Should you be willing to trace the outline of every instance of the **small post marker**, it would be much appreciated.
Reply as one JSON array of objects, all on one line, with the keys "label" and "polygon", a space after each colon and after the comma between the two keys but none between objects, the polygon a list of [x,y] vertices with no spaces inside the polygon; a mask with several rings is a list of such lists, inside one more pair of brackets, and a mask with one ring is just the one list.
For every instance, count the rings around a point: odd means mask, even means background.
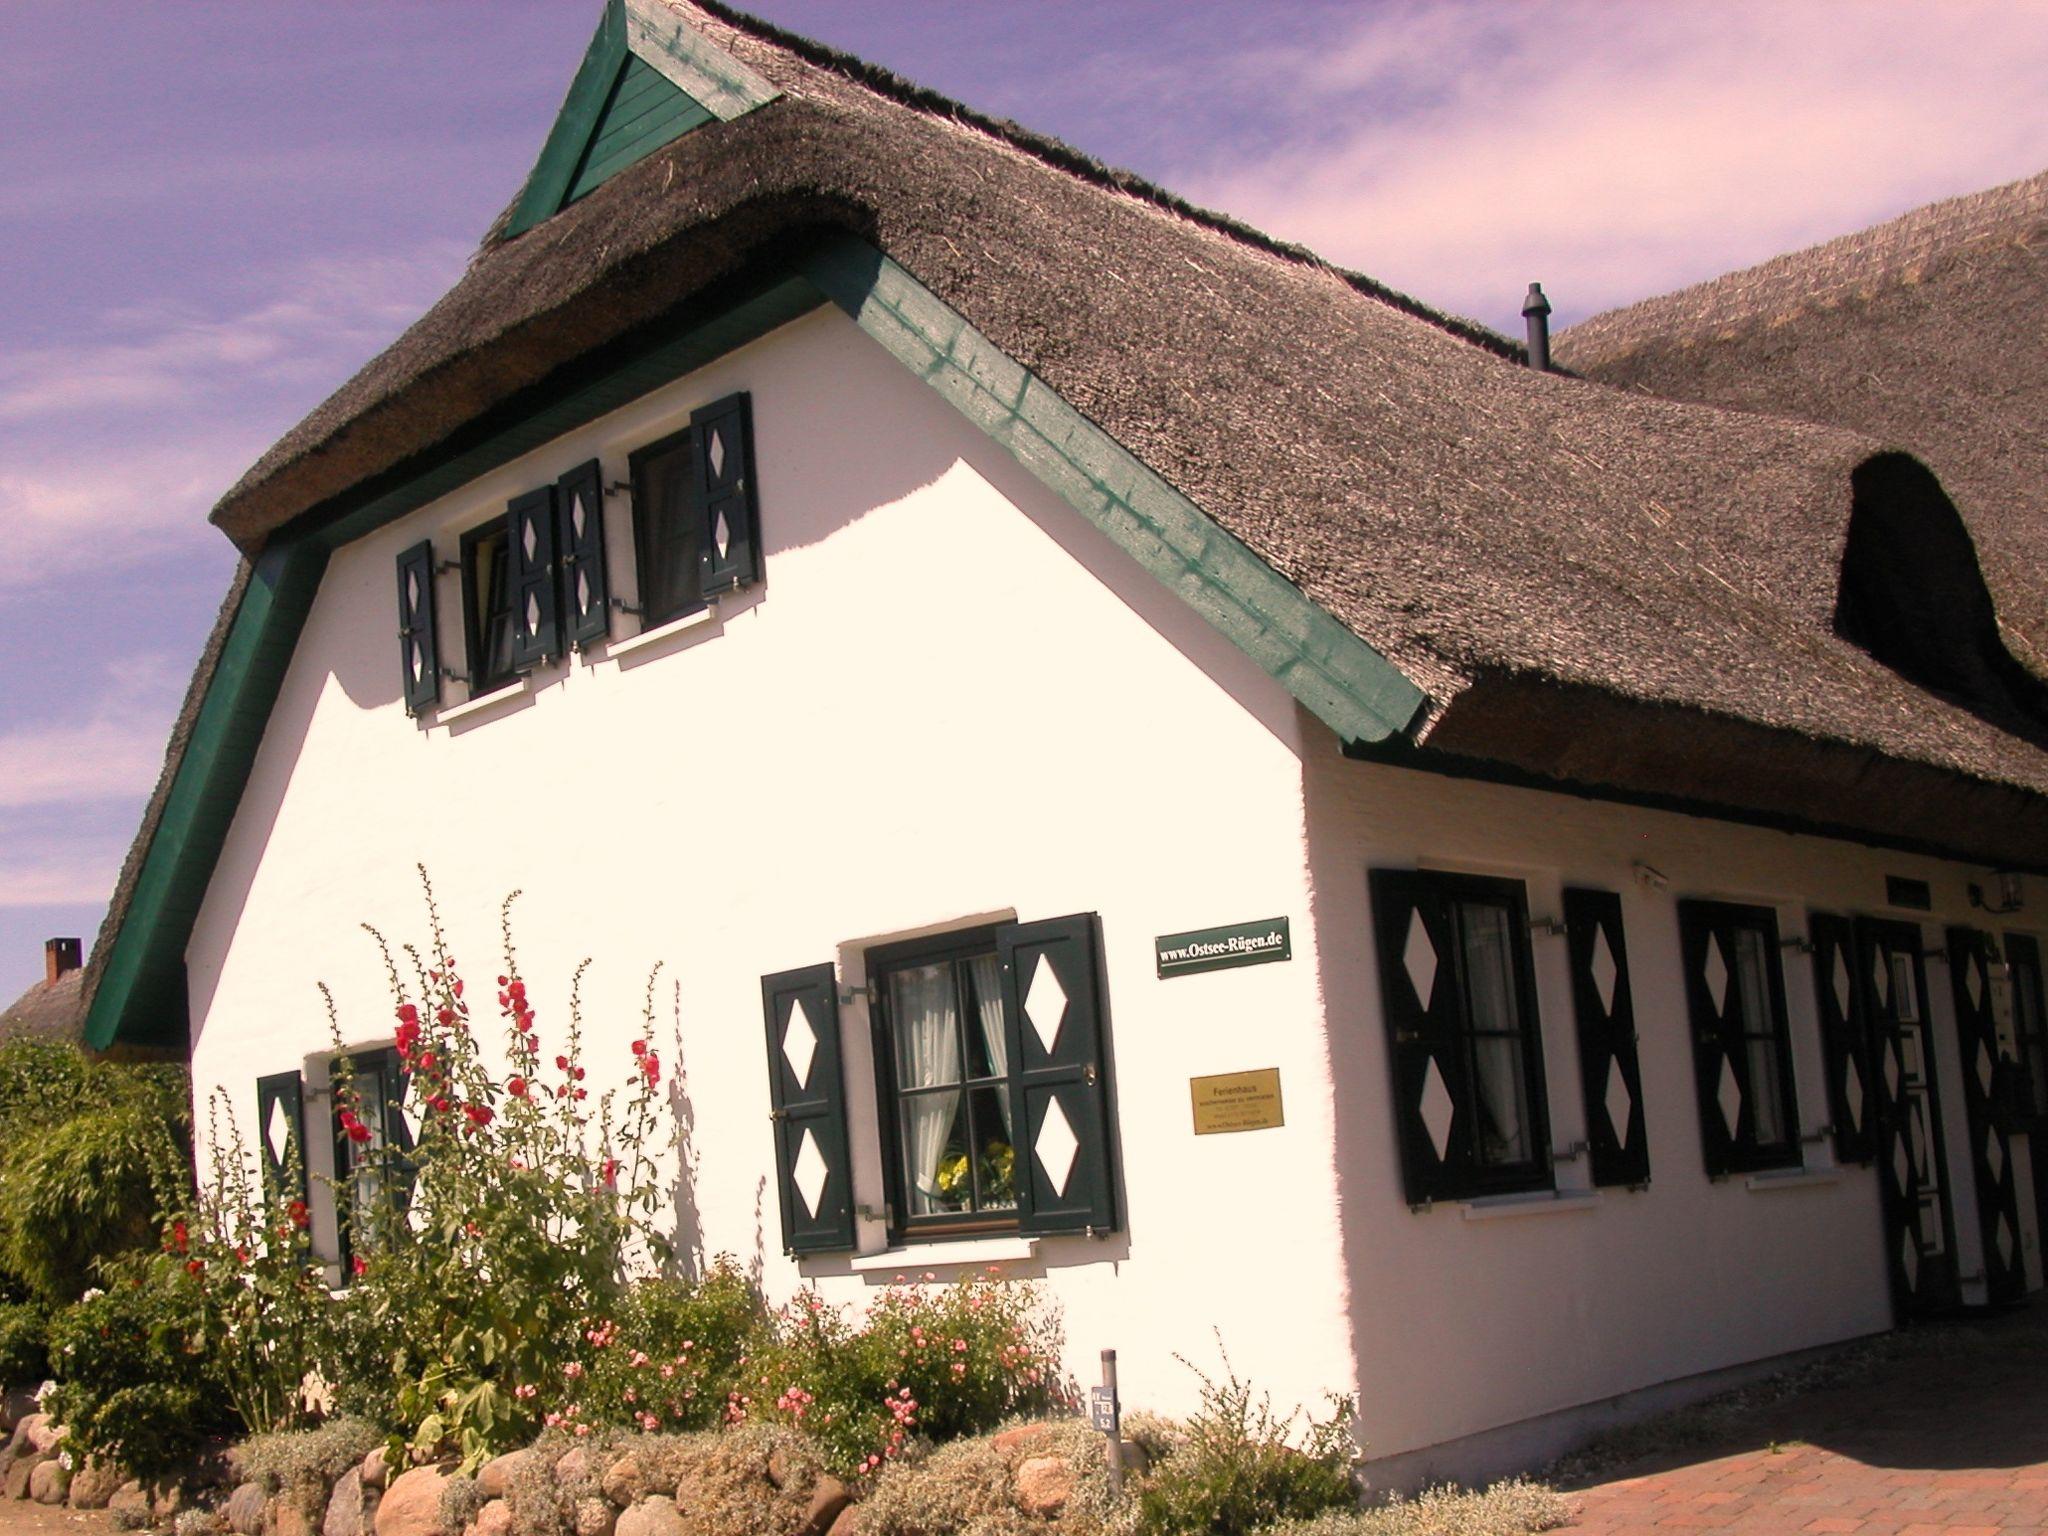
[{"label": "small post marker", "polygon": [[1106,1455],[1111,1494],[1120,1496],[1123,1490],[1124,1473],[1120,1427],[1120,1404],[1118,1399],[1116,1353],[1115,1349],[1103,1349],[1101,1353],[1102,1384],[1090,1390],[1091,1425],[1093,1429],[1108,1436]]}]

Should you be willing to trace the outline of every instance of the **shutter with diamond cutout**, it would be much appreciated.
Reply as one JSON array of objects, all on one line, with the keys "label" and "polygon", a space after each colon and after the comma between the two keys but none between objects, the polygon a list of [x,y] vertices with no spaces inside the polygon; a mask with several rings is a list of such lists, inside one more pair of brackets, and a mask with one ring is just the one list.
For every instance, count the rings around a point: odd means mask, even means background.
[{"label": "shutter with diamond cutout", "polygon": [[854,1220],[834,966],[827,963],[763,977],[762,985],[784,1252],[797,1253],[850,1250],[855,1245]]},{"label": "shutter with diamond cutout", "polygon": [[692,416],[694,457],[693,486],[699,529],[700,589],[705,596],[751,584],[759,578],[759,523],[749,396],[740,392],[698,410]]},{"label": "shutter with diamond cutout", "polygon": [[430,541],[423,541],[402,552],[397,559],[397,576],[403,700],[409,713],[415,714],[439,704],[441,676],[436,619],[433,548]]},{"label": "shutter with diamond cutout", "polygon": [[1372,870],[1370,877],[1373,917],[1405,1198],[1411,1206],[1422,1206],[1462,1188],[1470,1163],[1468,1129],[1456,1123],[1467,1071],[1459,1045],[1455,942],[1449,905],[1439,884],[1430,876],[1402,870]]},{"label": "shutter with diamond cutout", "polygon": [[569,640],[579,647],[606,639],[609,627],[609,595],[604,528],[602,474],[599,461],[593,458],[559,478],[555,490],[562,569],[561,594]]},{"label": "shutter with diamond cutout", "polygon": [[1871,1090],[1872,1063],[1868,1024],[1860,989],[1855,985],[1853,924],[1848,917],[1812,911],[1808,921],[1818,1013],[1827,1080],[1833,1147],[1838,1164],[1870,1163],[1876,1152],[1874,1121],[1876,1102]]},{"label": "shutter with diamond cutout", "polygon": [[1734,989],[1728,943],[1716,918],[1716,903],[1683,900],[1678,903],[1682,959],[1688,1014],[1693,1036],[1695,1072],[1705,1170],[1710,1178],[1723,1177],[1735,1169],[1742,1092],[1729,1041],[1724,1035],[1723,1022]]},{"label": "shutter with diamond cutout", "polygon": [[1992,997],[1992,968],[2000,962],[1996,942],[1989,934],[1959,926],[1947,929],[1946,944],[1962,1062],[1962,1085],[1984,1254],[1987,1300],[1995,1305],[2016,1301],[2025,1293],[2026,1279],[2011,1135],[2016,1128],[2012,1111],[2017,1063],[2001,1053]]},{"label": "shutter with diamond cutout", "polygon": [[1011,1124],[1018,1129],[1014,1165],[1020,1230],[1026,1233],[1107,1232],[1117,1228],[1117,1196],[1113,1150],[1113,1092],[1098,916],[1083,914],[1001,928],[997,936],[1011,1082]]},{"label": "shutter with diamond cutout", "polygon": [[1621,896],[1614,892],[1588,889],[1566,889],[1563,899],[1592,1176],[1595,1186],[1647,1184],[1650,1170],[1629,965],[1624,939]]},{"label": "shutter with diamond cutout", "polygon": [[562,652],[553,486],[544,486],[514,498],[507,510],[507,581],[512,600],[513,617],[512,662],[515,667],[530,667]]},{"label": "shutter with diamond cutout", "polygon": [[264,1187],[270,1195],[305,1200],[308,1186],[302,1133],[303,1097],[302,1074],[296,1070],[259,1077],[257,1084],[258,1102],[258,1138]]}]

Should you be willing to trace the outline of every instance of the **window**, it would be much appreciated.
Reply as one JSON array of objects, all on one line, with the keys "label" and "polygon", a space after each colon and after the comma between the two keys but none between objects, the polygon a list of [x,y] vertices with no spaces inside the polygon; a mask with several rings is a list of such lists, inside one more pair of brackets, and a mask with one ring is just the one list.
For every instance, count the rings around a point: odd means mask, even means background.
[{"label": "window", "polygon": [[691,488],[693,434],[688,429],[637,450],[629,457],[635,547],[642,626],[651,628],[703,607],[699,577],[701,533],[693,513]]},{"label": "window", "polygon": [[2004,942],[2010,974],[2014,1037],[2027,1099],[2025,1110],[2035,1119],[2048,1119],[2048,1010],[2044,999],[2038,941],[2030,936],[2008,933]]},{"label": "window", "polygon": [[1373,905],[1406,1190],[1411,1203],[1549,1187],[1551,1176],[1539,1023],[1531,965],[1525,892],[1520,882],[1422,871],[1373,870]]},{"label": "window", "polygon": [[515,626],[508,526],[501,517],[462,535],[460,547],[465,641],[469,665],[469,690],[473,698],[510,684],[518,677],[514,656]]},{"label": "window", "polygon": [[1793,1165],[1800,1161],[1800,1141],[1776,914],[1769,908],[1705,901],[1680,901],[1679,913],[1706,1163],[1711,1175]]},{"label": "window", "polygon": [[828,961],[762,978],[783,1247],[790,1253],[843,1251],[856,1246],[856,1212],[887,1204],[891,1239],[922,1239],[1002,1232],[1098,1234],[1116,1229],[1119,1217],[1113,1150],[1114,1100],[1099,918],[1081,914],[1039,922],[1015,923],[870,950],[866,953],[884,1188],[853,1196],[836,967]]},{"label": "window", "polygon": [[[336,1205],[336,1226],[344,1275],[356,1244],[375,1242],[375,1233],[363,1230],[356,1209],[373,1209],[388,1177],[405,1178],[404,1154],[411,1150],[413,1138],[402,1109],[409,1081],[395,1050],[387,1047],[345,1053],[349,1068],[346,1099],[337,1072],[332,1117]],[[362,1129],[351,1132],[343,1118],[344,1112],[351,1113]],[[377,1155],[388,1147],[400,1154],[397,1162]],[[401,1204],[407,1190],[399,1189]]]},{"label": "window", "polygon": [[870,955],[870,976],[877,1000],[878,1037],[887,1054],[884,1120],[890,1131],[903,1228],[965,1230],[1016,1225],[1015,1140],[1005,1014],[995,934],[986,930],[936,945]]}]

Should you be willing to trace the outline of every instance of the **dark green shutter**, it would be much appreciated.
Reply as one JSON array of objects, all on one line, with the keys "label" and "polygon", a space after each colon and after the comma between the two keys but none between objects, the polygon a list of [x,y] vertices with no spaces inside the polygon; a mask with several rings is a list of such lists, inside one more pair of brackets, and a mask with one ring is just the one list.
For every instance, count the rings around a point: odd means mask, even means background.
[{"label": "dark green shutter", "polygon": [[258,1077],[258,1103],[257,1135],[265,1190],[272,1197],[305,1199],[308,1186],[304,1152],[302,1074],[297,1070]]},{"label": "dark green shutter", "polygon": [[1873,1063],[1862,989],[1858,984],[1853,927],[1849,917],[1813,911],[1808,917],[1818,1015],[1826,1072],[1834,1154],[1839,1164],[1868,1163],[1876,1153],[1874,1122],[1877,1105],[1872,1076]]},{"label": "dark green shutter", "polygon": [[1628,957],[1624,940],[1621,898],[1616,892],[1567,888],[1563,900],[1592,1177],[1596,1186],[1647,1184],[1650,1167]]},{"label": "dark green shutter", "polygon": [[1020,1229],[1025,1233],[1106,1232],[1117,1228],[1117,1198],[1112,1130],[1114,1123],[1108,1026],[1097,915],[1082,914],[1001,928],[997,936],[1011,1077],[1011,1122],[1019,1137],[1015,1160]]},{"label": "dark green shutter", "polygon": [[1993,967],[2001,963],[1995,940],[1988,934],[1959,926],[1947,929],[1946,944],[1958,1030],[1966,1120],[1982,1241],[1988,1301],[1997,1306],[2021,1299],[2026,1289],[2025,1263],[2011,1134],[2023,1126],[2016,1115],[2018,1064],[2000,1049],[1992,996]]},{"label": "dark green shutter", "polygon": [[758,513],[749,396],[740,392],[693,412],[693,483],[699,535],[700,589],[705,596],[753,583],[760,576]]},{"label": "dark green shutter", "polygon": [[1457,1122],[1457,1105],[1467,1102],[1466,1069],[1459,1043],[1455,933],[1442,886],[1431,876],[1400,870],[1373,870],[1370,876],[1373,918],[1404,1192],[1410,1205],[1421,1205],[1463,1189],[1470,1171],[1470,1135]]},{"label": "dark green shutter", "polygon": [[840,1027],[834,967],[828,963],[763,977],[762,985],[783,1245],[787,1253],[847,1250],[854,1246],[854,1218],[840,1045]]},{"label": "dark green shutter", "polygon": [[397,580],[403,699],[409,713],[416,714],[439,703],[441,676],[436,619],[433,548],[430,541],[423,541],[402,552],[397,558]]},{"label": "dark green shutter", "polygon": [[[1729,1041],[1724,1037],[1723,1017],[1735,996],[1731,953],[1716,950],[1723,940],[1711,903],[1681,900],[1678,905],[1684,987],[1691,1030],[1704,1166],[1709,1177],[1722,1177],[1733,1171],[1738,1160],[1736,1129],[1728,1124],[1721,1101],[1722,1073],[1733,1066]],[[1707,981],[1709,962],[1717,954],[1727,972],[1718,1003]]]},{"label": "dark green shutter", "polygon": [[562,646],[556,559],[556,533],[553,486],[544,486],[514,498],[507,510],[507,578],[513,613],[512,663],[516,667],[528,667],[561,653]]},{"label": "dark green shutter", "polygon": [[609,594],[605,539],[602,474],[599,462],[593,458],[559,478],[555,487],[562,569],[561,594],[569,640],[578,647],[606,639],[609,627]]}]

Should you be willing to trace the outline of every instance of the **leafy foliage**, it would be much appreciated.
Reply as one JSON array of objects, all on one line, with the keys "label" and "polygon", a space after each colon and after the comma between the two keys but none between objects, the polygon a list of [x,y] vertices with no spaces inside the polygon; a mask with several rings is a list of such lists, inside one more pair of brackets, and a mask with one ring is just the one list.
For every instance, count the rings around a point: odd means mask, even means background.
[{"label": "leafy foliage", "polygon": [[0,1303],[0,1383],[21,1386],[42,1381],[49,1373],[47,1342],[48,1313],[41,1304],[29,1302]]},{"label": "leafy foliage", "polygon": [[582,1339],[587,1347],[563,1365],[569,1400],[547,1417],[550,1424],[632,1425],[648,1433],[713,1429],[724,1420],[730,1395],[738,1388],[741,1363],[765,1315],[760,1293],[731,1257],[722,1255],[696,1283],[655,1275],[631,1284],[613,1317],[589,1320]]}]

